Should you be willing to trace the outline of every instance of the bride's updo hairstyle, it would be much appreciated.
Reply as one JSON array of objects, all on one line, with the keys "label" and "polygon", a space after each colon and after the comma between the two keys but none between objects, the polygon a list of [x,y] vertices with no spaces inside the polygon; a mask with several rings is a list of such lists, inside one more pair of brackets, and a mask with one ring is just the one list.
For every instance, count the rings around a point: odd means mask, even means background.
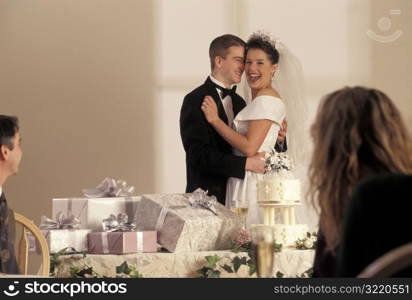
[{"label": "bride's updo hairstyle", "polygon": [[247,42],[246,48],[246,52],[251,49],[259,49],[265,52],[267,55],[272,64],[277,64],[279,61],[279,53],[275,46],[275,41],[272,40],[269,35],[266,34],[262,32],[258,31],[259,32],[252,33]]}]

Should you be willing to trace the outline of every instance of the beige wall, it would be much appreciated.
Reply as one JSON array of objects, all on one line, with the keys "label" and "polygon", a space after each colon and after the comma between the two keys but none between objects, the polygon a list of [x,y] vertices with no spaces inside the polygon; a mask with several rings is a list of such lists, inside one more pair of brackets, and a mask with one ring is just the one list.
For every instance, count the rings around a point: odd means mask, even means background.
[{"label": "beige wall", "polygon": [[[402,30],[402,36],[397,40],[391,43],[373,43],[369,57],[370,67],[369,72],[370,76],[369,80],[372,85],[380,88],[387,93],[393,99],[400,109],[407,123],[408,128],[412,131],[412,1],[408,0],[404,0],[388,1],[380,0],[371,2],[371,9],[369,12],[371,20],[370,27],[377,33],[384,35],[389,36],[398,30]],[[386,32],[379,31],[377,22],[383,17],[387,17],[392,21],[391,28]],[[391,15],[389,9],[401,9],[401,15]]]},{"label": "beige wall", "polygon": [[141,193],[153,192],[155,183],[154,172],[154,123],[156,119],[153,107],[155,71],[153,67],[154,56],[153,49],[154,12],[151,0],[124,0],[120,1],[98,0],[75,1],[69,0],[38,0],[34,1],[12,0],[1,0],[0,5],[0,91],[1,114],[16,115],[20,118],[24,152],[20,173],[9,179],[4,187],[12,207],[39,223],[41,214],[51,214],[51,199],[55,197],[80,196],[82,188],[95,186],[106,176],[125,179]]},{"label": "beige wall", "polygon": [[[412,0],[314,0],[310,1],[298,0],[234,0],[220,1],[220,9],[216,11],[217,1],[208,2],[193,0],[188,1],[182,0],[173,1],[161,0],[158,11],[162,14],[159,35],[163,45],[160,56],[162,60],[157,101],[163,124],[159,129],[159,146],[156,150],[161,163],[157,170],[158,190],[164,192],[182,191],[185,185],[184,152],[179,141],[179,130],[177,122],[182,97],[189,91],[201,83],[209,72],[207,56],[207,48],[213,37],[228,32],[236,34],[245,39],[255,30],[264,29],[270,31],[281,39],[301,60],[304,67],[306,87],[306,98],[309,105],[309,115],[308,122],[302,125],[309,129],[314,117],[319,100],[323,95],[346,85],[363,85],[380,88],[390,95],[403,113],[409,127],[412,128],[411,89],[412,69],[410,55],[412,51]],[[317,216],[303,198],[305,205],[297,210],[298,221],[309,224],[313,230],[317,224]],[[396,41],[386,44],[371,39],[365,33],[370,29],[382,35],[390,35],[398,29],[403,30],[403,35]],[[392,27],[386,32],[379,31],[377,23],[380,18],[387,16],[392,20]],[[401,15],[392,17],[389,13],[389,9],[401,9]],[[183,47],[174,41],[184,41],[183,36],[190,42]],[[179,17],[183,11],[191,15],[192,19]],[[304,165],[300,172],[303,179],[307,178]],[[207,15],[214,15],[214,21],[206,17]]]},{"label": "beige wall", "polygon": [[[182,192],[185,186],[185,162],[179,134],[178,119],[182,97],[205,79],[209,72],[207,49],[212,38],[223,33],[234,33],[246,39],[251,32],[258,29],[266,29],[280,37],[300,58],[304,67],[307,86],[306,95],[310,108],[309,128],[320,96],[344,85],[361,84],[380,88],[389,94],[402,110],[410,128],[412,127],[412,61],[410,55],[412,51],[412,1],[408,0],[210,0],[134,0],[82,0],[1,0],[0,5],[0,91],[1,113],[17,115],[21,120],[24,154],[20,173],[7,182],[5,189],[13,207],[38,222],[41,214],[50,214],[52,197],[79,196],[81,188],[94,186],[106,176],[124,179],[136,187],[138,193],[159,192]],[[369,38],[365,33],[370,29],[382,34],[392,34],[398,27],[404,34],[392,43],[380,43]],[[383,16],[391,17],[393,27],[386,32],[380,32],[376,22]],[[315,226],[317,219],[304,208],[299,213],[300,221]],[[389,9],[401,9],[401,16],[389,16]]]}]

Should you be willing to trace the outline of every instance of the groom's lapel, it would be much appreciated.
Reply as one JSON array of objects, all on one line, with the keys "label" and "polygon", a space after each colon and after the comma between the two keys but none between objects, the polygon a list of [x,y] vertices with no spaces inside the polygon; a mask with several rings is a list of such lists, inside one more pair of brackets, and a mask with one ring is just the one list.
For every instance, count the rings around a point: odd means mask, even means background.
[{"label": "groom's lapel", "polygon": [[236,116],[246,105],[246,104],[242,97],[237,94],[236,93],[236,97],[232,97],[232,103],[234,116],[236,117]]},{"label": "groom's lapel", "polygon": [[223,104],[217,91],[216,88],[210,78],[208,77],[205,83],[205,84],[207,88],[208,95],[209,95],[213,98],[217,105],[218,110],[218,114],[221,119],[227,124],[228,124],[228,121],[227,116],[224,109]]}]

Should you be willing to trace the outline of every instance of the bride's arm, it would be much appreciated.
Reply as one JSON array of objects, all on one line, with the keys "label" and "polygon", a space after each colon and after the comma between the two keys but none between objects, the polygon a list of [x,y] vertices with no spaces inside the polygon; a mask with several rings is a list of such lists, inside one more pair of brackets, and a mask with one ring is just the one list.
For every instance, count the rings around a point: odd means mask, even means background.
[{"label": "bride's arm", "polygon": [[216,104],[211,97],[207,96],[204,101],[201,108],[204,113],[207,120],[215,129],[227,142],[247,156],[251,156],[257,153],[267,134],[272,124],[272,121],[266,119],[249,121],[248,133],[244,136],[238,133],[231,128],[223,121],[219,118]]}]

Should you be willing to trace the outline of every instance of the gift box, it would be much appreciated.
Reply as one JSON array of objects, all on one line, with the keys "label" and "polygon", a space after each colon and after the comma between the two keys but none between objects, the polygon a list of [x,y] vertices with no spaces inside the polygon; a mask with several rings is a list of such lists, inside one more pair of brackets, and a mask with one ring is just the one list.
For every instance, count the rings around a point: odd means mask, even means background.
[{"label": "gift box", "polygon": [[[91,230],[87,229],[58,229],[54,230],[41,230],[46,238],[50,249],[50,253],[56,253],[65,248],[74,248],[76,252],[84,252],[88,250],[87,237]],[[41,249],[38,246],[37,249]]]},{"label": "gift box", "polygon": [[131,221],[133,220],[137,211],[141,197],[139,196],[132,196],[128,197],[117,197],[95,198],[58,198],[52,199],[52,215],[55,219],[57,215],[60,212],[66,215],[72,214],[80,220],[81,228],[85,229],[89,229],[94,232],[102,231],[102,219],[112,214],[126,213]]},{"label": "gift box", "polygon": [[137,225],[145,230],[156,230],[158,233],[158,243],[171,252],[222,250],[232,249],[233,245],[233,241],[243,226],[242,219],[230,210],[219,203],[215,202],[213,210],[202,207],[196,207],[192,205],[190,200],[192,194],[153,194],[151,195],[143,195],[137,214]]},{"label": "gift box", "polygon": [[145,252],[157,252],[157,235],[156,231],[141,231],[137,232],[92,232],[88,234],[88,252],[91,254],[121,254]]}]

